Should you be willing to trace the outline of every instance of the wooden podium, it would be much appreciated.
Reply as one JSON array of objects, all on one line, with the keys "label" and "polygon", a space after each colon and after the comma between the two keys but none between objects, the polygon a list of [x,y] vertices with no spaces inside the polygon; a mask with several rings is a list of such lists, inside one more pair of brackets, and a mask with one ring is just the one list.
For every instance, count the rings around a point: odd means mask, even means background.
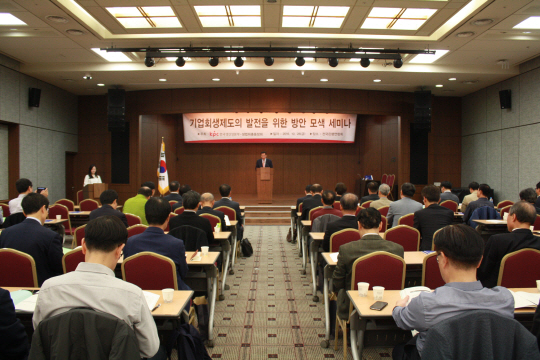
[{"label": "wooden podium", "polygon": [[273,168],[266,167],[262,168],[257,168],[257,185],[258,199],[258,203],[262,204],[265,203],[272,203],[273,181]]},{"label": "wooden podium", "polygon": [[92,184],[86,185],[83,189],[83,193],[84,199],[93,199],[99,202],[99,199],[102,192],[108,189],[108,184],[104,183],[95,183],[97,184]]}]

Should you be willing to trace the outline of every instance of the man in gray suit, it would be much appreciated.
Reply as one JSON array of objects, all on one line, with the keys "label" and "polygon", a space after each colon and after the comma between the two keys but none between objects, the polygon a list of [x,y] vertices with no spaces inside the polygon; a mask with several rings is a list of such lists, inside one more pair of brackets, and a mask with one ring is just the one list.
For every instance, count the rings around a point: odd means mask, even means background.
[{"label": "man in gray suit", "polygon": [[[342,319],[348,319],[349,315],[349,300],[346,291],[351,289],[352,273],[352,267],[356,259],[377,251],[385,251],[396,255],[402,257],[404,256],[404,248],[398,244],[384,239],[380,237],[379,233],[381,225],[381,216],[377,209],[371,208],[360,210],[358,217],[358,227],[361,239],[340,246],[339,251],[337,264],[333,274],[333,281],[334,291],[338,293],[337,303],[338,309],[338,316]],[[360,278],[356,280],[362,281]]]},{"label": "man in gray suit", "polygon": [[455,202],[459,205],[459,197],[451,192],[452,186],[452,185],[449,181],[445,181],[441,183],[441,189],[440,202],[447,201],[445,200],[450,200]]},{"label": "man in gray suit", "polygon": [[399,219],[403,216],[420,210],[423,208],[422,204],[412,199],[416,191],[415,186],[411,183],[404,183],[401,187],[401,191],[400,193],[401,199],[390,204],[389,210],[387,216],[388,226],[391,227],[397,226]]}]

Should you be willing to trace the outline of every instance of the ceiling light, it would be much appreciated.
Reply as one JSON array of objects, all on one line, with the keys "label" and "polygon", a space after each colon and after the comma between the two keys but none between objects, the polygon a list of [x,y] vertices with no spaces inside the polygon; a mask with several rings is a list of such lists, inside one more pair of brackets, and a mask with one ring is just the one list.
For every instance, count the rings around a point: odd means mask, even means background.
[{"label": "ceiling light", "polygon": [[432,63],[434,62],[450,51],[448,50],[434,50],[436,54],[419,54],[414,57],[409,63],[426,64]]},{"label": "ceiling light", "polygon": [[334,58],[336,57],[332,58],[329,58],[328,61],[329,65],[334,68],[338,66],[339,62],[338,58]]},{"label": "ceiling light", "polygon": [[473,25],[480,26],[485,26],[490,24],[493,23],[493,19],[480,19],[472,22]]},{"label": "ceiling light", "polygon": [[275,80],[271,78],[269,78],[265,80],[268,82],[272,82]]},{"label": "ceiling light", "polygon": [[395,59],[393,62],[393,66],[396,68],[401,68],[403,64],[403,60],[401,59]]},{"label": "ceiling light", "polygon": [[451,81],[455,81],[458,79],[456,78],[450,78],[447,80]]},{"label": "ceiling light", "polygon": [[363,23],[361,27],[363,29],[378,29],[407,30],[418,30],[433,14],[437,12],[437,9],[415,8],[399,8],[373,7],[368,16]]},{"label": "ceiling light", "polygon": [[67,32],[66,33],[73,36],[80,36],[85,34],[84,31],[83,31],[76,29],[69,29],[65,31]]},{"label": "ceiling light", "polygon": [[168,80],[163,78],[158,80],[161,82],[165,82]]},{"label": "ceiling light", "polygon": [[203,27],[261,27],[261,11],[260,6],[220,5],[218,6],[194,6],[196,12]]},{"label": "ceiling light", "polygon": [[147,67],[151,67],[155,65],[155,61],[154,59],[150,57],[146,57],[144,61],[145,66]]},{"label": "ceiling light", "polygon": [[265,65],[270,66],[272,66],[274,63],[274,58],[272,57],[264,57],[264,61]]},{"label": "ceiling light", "polygon": [[532,32],[528,31],[524,31],[526,32],[523,32],[523,34],[529,34]]},{"label": "ceiling light", "polygon": [[463,38],[471,37],[472,36],[476,34],[473,32],[469,31],[467,32],[460,32],[456,34],[456,37]]},{"label": "ceiling light", "polygon": [[324,78],[320,79],[321,82],[328,82],[328,79]]},{"label": "ceiling light", "polygon": [[371,62],[369,58],[362,58],[360,61],[360,65],[365,68],[369,67],[369,66]]},{"label": "ceiling light", "polygon": [[184,66],[186,62],[184,58],[182,57],[178,57],[175,62],[178,67],[182,67]]},{"label": "ceiling light", "polygon": [[212,81],[216,81],[217,82],[221,80],[218,78],[213,78]]},{"label": "ceiling light", "polygon": [[107,7],[106,10],[125,28],[180,28],[182,27],[173,9],[169,6],[149,6],[135,7]]},{"label": "ceiling light", "polygon": [[107,52],[106,50],[102,50],[99,48],[92,48],[91,50],[93,51],[100,56],[110,62],[131,62],[132,60],[123,53],[121,52]]},{"label": "ceiling light", "polygon": [[302,66],[305,64],[305,59],[302,57],[297,57],[295,61],[296,65],[301,67]]},{"label": "ceiling light", "polygon": [[91,74],[87,74],[83,76],[83,79],[87,80],[91,80],[92,78]]},{"label": "ceiling light", "polygon": [[469,84],[467,85],[471,84],[475,84],[478,83],[478,80],[469,80],[467,81],[462,81],[463,84]]},{"label": "ceiling light", "polygon": [[438,84],[436,85],[435,86],[435,87],[440,88],[444,87],[443,86],[442,84]]},{"label": "ceiling light", "polygon": [[9,13],[0,13],[0,25],[27,25],[27,24],[18,18],[13,15]]},{"label": "ceiling light", "polygon": [[283,8],[282,27],[293,27],[297,28],[301,27],[308,28],[341,28],[344,20],[349,10],[349,6],[295,6],[285,5]]},{"label": "ceiling light", "polygon": [[375,79],[372,81],[379,83],[377,82],[381,82],[381,80],[379,79]]},{"label": "ceiling light", "polygon": [[243,61],[242,57],[236,57],[236,59],[234,61],[234,65],[237,67],[242,67],[244,64],[244,59]]},{"label": "ceiling light", "polygon": [[219,57],[210,57],[208,61],[209,63],[212,67],[216,67],[219,63]]},{"label": "ceiling light", "polygon": [[50,15],[45,17],[47,18],[46,19],[52,22],[59,23],[67,23],[68,21],[69,20],[65,18],[60,16]]},{"label": "ceiling light", "polygon": [[98,83],[97,86],[98,86],[102,87],[106,85],[102,83]]},{"label": "ceiling light", "polygon": [[515,29],[540,29],[540,16],[532,16],[513,27]]}]

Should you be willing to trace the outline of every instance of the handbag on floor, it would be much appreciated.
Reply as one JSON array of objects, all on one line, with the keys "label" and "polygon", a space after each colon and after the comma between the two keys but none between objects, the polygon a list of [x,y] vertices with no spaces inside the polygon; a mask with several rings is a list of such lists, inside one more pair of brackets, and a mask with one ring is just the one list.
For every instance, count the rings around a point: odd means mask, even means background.
[{"label": "handbag on floor", "polygon": [[249,257],[253,255],[253,248],[251,244],[247,238],[243,238],[245,239],[241,240],[241,247],[242,253],[244,257]]},{"label": "handbag on floor", "polygon": [[289,228],[286,238],[287,243],[288,242],[291,242],[292,240],[292,230],[293,229]]}]

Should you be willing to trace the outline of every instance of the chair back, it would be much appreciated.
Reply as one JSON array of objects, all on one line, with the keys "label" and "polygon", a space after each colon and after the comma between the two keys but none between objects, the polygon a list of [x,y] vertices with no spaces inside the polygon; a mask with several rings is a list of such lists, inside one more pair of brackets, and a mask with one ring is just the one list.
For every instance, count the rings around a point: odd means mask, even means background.
[{"label": "chair back", "polygon": [[534,223],[534,229],[535,231],[540,230],[540,215],[537,215]]},{"label": "chair back", "polygon": [[168,234],[184,241],[185,251],[194,251],[198,250],[201,251],[201,246],[209,246],[208,240],[205,231],[188,225],[185,225],[174,228]]},{"label": "chair back", "polygon": [[387,228],[387,220],[386,216],[381,216],[381,227],[380,232],[386,232]]},{"label": "chair back", "polygon": [[300,212],[300,214],[303,210],[303,202],[299,204],[298,208],[298,212]]},{"label": "chair back", "polygon": [[86,199],[80,202],[80,211],[92,211],[99,208],[99,204],[96,200],[90,199]]},{"label": "chair back", "polygon": [[169,203],[171,207],[171,212],[173,211],[174,207],[174,205],[179,201],[173,200],[169,200]]},{"label": "chair back", "polygon": [[85,256],[82,251],[82,247],[78,247],[63,255],[62,264],[64,274],[70,272],[75,271],[80,262],[85,262]]},{"label": "chair back", "polygon": [[228,217],[230,221],[234,221],[237,220],[236,217],[236,211],[232,208],[225,206],[219,206],[221,207],[216,207],[214,210],[220,211],[224,213]]},{"label": "chair back", "polygon": [[412,227],[414,227],[414,213],[410,213],[403,216],[398,220],[398,225],[406,225]]},{"label": "chair back", "polygon": [[73,233],[70,220],[69,211],[67,207],[61,204],[57,203],[49,207],[49,219],[56,219],[56,216],[59,215],[61,216],[61,219],[68,219],[66,220],[68,221],[63,223],[65,230],[65,234],[68,235],[72,235]]},{"label": "chair back", "polygon": [[337,210],[340,210],[340,201],[335,201],[333,205],[333,208]]},{"label": "chair back", "polygon": [[85,236],[85,230],[86,224],[76,228],[73,235],[72,249],[74,249],[77,247],[82,246],[82,240]]},{"label": "chair back", "polygon": [[218,217],[214,215],[206,213],[202,213],[204,214],[200,214],[199,216],[203,217],[209,220],[213,231],[218,223],[221,224],[221,225],[221,229],[223,229],[223,224],[222,224],[221,223],[221,219]]},{"label": "chair back", "polygon": [[508,205],[500,209],[500,214],[502,219],[503,218],[504,220],[504,215],[505,213],[509,213],[510,209],[512,206],[513,205]]},{"label": "chair back", "polygon": [[127,228],[128,234],[128,238],[142,233],[145,231],[148,226],[143,224],[137,224],[139,225],[134,225]]},{"label": "chair back", "polygon": [[161,290],[167,288],[172,288],[178,291],[177,275],[175,263],[170,258],[151,252],[140,252],[123,260],[121,268],[123,280],[134,284],[145,290]]},{"label": "chair back", "polygon": [[169,215],[169,223],[168,221],[167,226],[165,230],[163,231],[168,232],[170,231],[170,223],[171,219],[175,216],[177,216],[177,214],[171,212]]},{"label": "chair back", "polygon": [[338,252],[340,246],[350,242],[355,241],[361,239],[361,237],[357,229],[343,229],[331,235],[330,240],[330,252]]},{"label": "chair back", "polygon": [[359,212],[363,209],[365,209],[361,206],[357,206],[357,208],[355,212],[355,216],[358,216]]},{"label": "chair back", "polygon": [[395,174],[392,174],[388,176],[387,181],[387,186],[388,184],[391,190],[394,185],[395,179]]},{"label": "chair back", "polygon": [[380,213],[381,215],[386,217],[388,213],[389,209],[389,206],[384,206],[382,207],[377,209]]},{"label": "chair back", "polygon": [[499,202],[496,207],[496,208],[501,209],[507,206],[511,206],[515,203],[509,200],[505,200],[500,202]]},{"label": "chair back", "polygon": [[340,219],[340,217],[334,214],[325,214],[320,216],[319,216],[312,222],[311,231],[314,232],[326,232],[327,225],[332,222]]},{"label": "chair back", "polygon": [[387,179],[388,175],[386,173],[382,175],[381,180],[381,184],[385,184],[387,183]]},{"label": "chair back", "polygon": [[317,211],[323,208],[321,207],[323,206],[319,206],[309,210],[309,214],[308,219],[311,221],[313,221],[313,216],[315,213]]},{"label": "chair back", "polygon": [[2,210],[3,216],[7,218],[10,214],[9,206],[8,204],[0,203],[0,207]]},{"label": "chair back", "polygon": [[17,250],[6,248],[0,250],[0,283],[2,287],[38,287],[37,272],[35,262],[32,256]]},{"label": "chair back", "polygon": [[352,275],[351,290],[358,290],[357,282],[368,282],[370,290],[374,286],[382,286],[387,290],[399,290],[403,289],[405,281],[405,269],[406,265],[404,259],[396,255],[383,251],[377,251],[358,258],[353,264],[352,269]]},{"label": "chair back", "polygon": [[141,219],[139,216],[133,214],[127,213],[125,213],[126,218],[128,223],[128,227],[135,225],[142,224]]},{"label": "chair back", "polygon": [[[363,203],[360,206],[361,208],[366,209],[370,207],[370,204],[374,201],[367,201]],[[358,210],[357,210],[358,212],[360,211]]]},{"label": "chair back", "polygon": [[497,285],[509,288],[531,288],[536,286],[536,280],[540,279],[540,257],[540,251],[535,249],[522,249],[503,256],[501,263]]},{"label": "chair back", "polygon": [[77,190],[77,204],[80,205],[80,201],[81,203],[84,199],[84,195],[83,190],[79,190],[78,192]]},{"label": "chair back", "polygon": [[74,202],[68,199],[61,199],[57,201],[56,200],[56,204],[60,204],[63,205],[67,207],[69,211],[75,211],[75,206]]},{"label": "chair back", "polygon": [[183,207],[179,207],[174,210],[174,213],[178,215],[182,214],[184,212],[185,208],[182,206]]},{"label": "chair back", "polygon": [[431,289],[435,289],[446,284],[442,278],[437,260],[437,253],[431,253],[425,257],[423,261],[422,278],[422,285],[430,288]]},{"label": "chair back", "polygon": [[403,246],[404,251],[419,251],[420,241],[421,236],[419,231],[412,227],[405,225],[399,225],[386,231],[384,237],[386,240],[391,241]]},{"label": "chair back", "polygon": [[432,239],[432,243],[431,250],[434,251],[435,249],[435,241],[437,234],[444,228],[439,228],[441,229],[436,230],[433,235]]},{"label": "chair back", "polygon": [[445,207],[453,211],[454,213],[458,211],[457,210],[459,205],[455,202],[451,200],[448,200],[441,202],[440,205],[441,206]]}]

